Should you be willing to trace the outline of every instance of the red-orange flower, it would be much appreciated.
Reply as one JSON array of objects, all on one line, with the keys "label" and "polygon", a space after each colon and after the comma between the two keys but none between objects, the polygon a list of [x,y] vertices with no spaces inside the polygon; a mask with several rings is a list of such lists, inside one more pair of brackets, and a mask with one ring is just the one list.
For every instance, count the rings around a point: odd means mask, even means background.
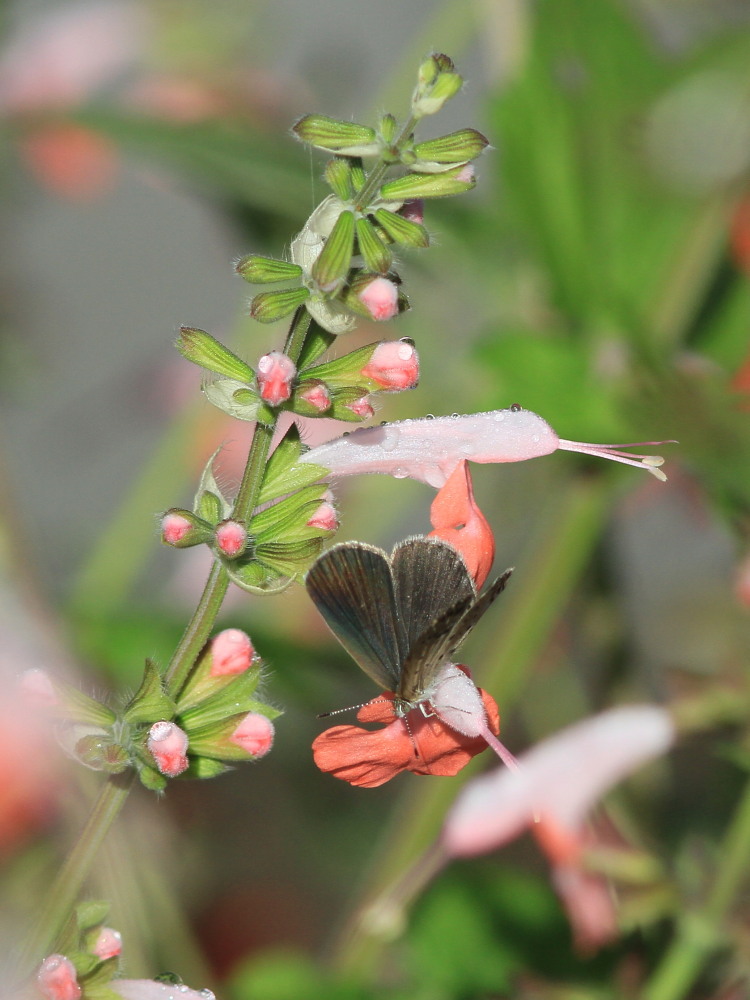
[{"label": "red-orange flower", "polygon": [[434,529],[427,537],[437,537],[449,543],[461,554],[478,589],[482,587],[490,571],[495,556],[495,545],[492,531],[474,498],[471,477],[466,459],[459,462],[443,487],[439,489],[430,509],[430,520]]},{"label": "red-orange flower", "polygon": [[[357,717],[360,722],[383,724],[384,728],[369,730],[350,725],[335,726],[319,735],[313,743],[314,760],[319,769],[359,787],[378,787],[406,769],[414,773],[447,776],[455,775],[475,756],[488,747],[483,737],[466,737],[444,723],[436,716],[425,716],[418,707],[403,717],[397,717],[393,704],[395,695],[391,692],[385,692],[359,709]],[[497,705],[490,695],[480,689],[490,728],[495,735],[499,734],[499,717]]]}]

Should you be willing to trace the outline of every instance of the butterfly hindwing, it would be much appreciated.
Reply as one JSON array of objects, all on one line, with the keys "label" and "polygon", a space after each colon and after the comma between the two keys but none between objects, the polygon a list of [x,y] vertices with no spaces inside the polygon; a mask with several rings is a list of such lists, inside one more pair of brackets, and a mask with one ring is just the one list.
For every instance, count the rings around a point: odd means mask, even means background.
[{"label": "butterfly hindwing", "polygon": [[390,562],[384,551],[363,543],[347,542],[335,546],[327,551],[313,565],[305,578],[308,592],[334,634],[367,675],[380,686],[387,689],[395,689],[399,682],[402,658],[401,651],[405,644],[403,629],[398,617]]}]

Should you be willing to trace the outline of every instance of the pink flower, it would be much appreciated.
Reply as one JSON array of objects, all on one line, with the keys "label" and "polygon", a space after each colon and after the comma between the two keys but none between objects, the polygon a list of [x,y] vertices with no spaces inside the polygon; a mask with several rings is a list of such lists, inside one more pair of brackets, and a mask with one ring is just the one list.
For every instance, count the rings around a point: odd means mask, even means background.
[{"label": "pink flower", "polygon": [[248,536],[245,526],[237,521],[227,520],[217,526],[215,533],[216,544],[219,550],[227,557],[234,558],[240,555],[244,550],[247,544]]},{"label": "pink flower", "polygon": [[[426,715],[417,707],[403,717],[396,715],[393,692],[385,692],[359,709],[357,716],[360,722],[381,724],[382,728],[371,730],[349,725],[337,726],[323,732],[313,742],[314,760],[319,769],[358,787],[377,787],[406,770],[422,775],[455,775],[475,756],[487,748],[486,738],[479,736],[466,736],[436,715]],[[479,690],[488,725],[493,734],[499,733],[499,718],[496,704],[488,693]]]},{"label": "pink flower", "polygon": [[224,630],[216,635],[211,642],[211,663],[210,676],[219,676],[234,675],[245,672],[252,663],[255,656],[255,650],[249,637],[244,631],[234,628]]},{"label": "pink flower", "polygon": [[161,721],[153,724],[150,729],[147,744],[147,748],[153,757],[160,772],[168,777],[175,777],[187,769],[189,763],[186,755],[188,747],[188,736],[179,726],[167,721]]},{"label": "pink flower", "polygon": [[59,705],[59,698],[49,674],[45,670],[38,668],[32,668],[23,672],[19,679],[19,689],[22,695],[34,706],[47,708]]},{"label": "pink flower", "polygon": [[100,959],[104,961],[120,955],[122,950],[122,936],[120,932],[108,927],[102,927],[94,946],[93,953]]},{"label": "pink flower", "polygon": [[234,731],[230,737],[230,741],[254,757],[259,758],[265,756],[272,748],[275,730],[272,722],[265,716],[259,713],[252,712],[247,714]]},{"label": "pink flower", "polygon": [[76,971],[72,962],[64,956],[59,954],[53,954],[43,960],[37,973],[37,984],[40,992],[46,1000],[78,1000],[81,996],[82,991],[77,979]]},{"label": "pink flower", "polygon": [[172,513],[167,513],[162,519],[161,524],[162,538],[165,543],[171,545],[176,545],[185,538],[192,528],[191,522],[186,518],[178,514]]},{"label": "pink flower", "polygon": [[376,382],[386,390],[397,391],[416,387],[419,379],[419,358],[413,345],[407,339],[397,341],[384,341],[377,345],[368,364],[360,371],[363,376]]},{"label": "pink flower", "polygon": [[365,286],[358,294],[359,299],[373,319],[379,321],[386,321],[398,314],[398,293],[397,286],[387,278],[381,277],[376,277]]},{"label": "pink flower", "polygon": [[[358,416],[364,419],[370,419],[374,414],[374,409],[370,403],[367,395],[366,395],[346,405],[346,408],[350,410]],[[300,459],[303,460],[304,456]]]},{"label": "pink flower", "polygon": [[339,526],[339,522],[336,510],[333,501],[333,494],[328,490],[321,503],[311,518],[305,525],[309,527],[313,527],[332,532],[337,530]]},{"label": "pink flower", "polygon": [[462,459],[444,485],[437,493],[430,509],[430,520],[434,529],[427,537],[439,537],[453,546],[462,556],[475,582],[477,589],[481,588],[490,571],[495,556],[495,545],[492,531],[474,498],[472,484],[467,462]]},{"label": "pink flower", "polygon": [[260,396],[267,403],[272,406],[279,406],[290,398],[292,391],[292,385],[297,373],[296,367],[290,358],[281,352],[273,351],[260,358],[256,374]]},{"label": "pink flower", "polygon": [[323,465],[335,476],[375,473],[389,474],[399,478],[410,477],[437,488],[443,487],[460,462],[467,459],[479,463],[500,463],[521,461],[550,454],[558,449],[584,453],[643,468],[661,480],[667,480],[660,468],[664,458],[652,455],[631,455],[621,450],[628,447],[651,446],[673,442],[643,442],[631,445],[602,445],[563,440],[541,416],[517,406],[508,409],[472,414],[406,420],[358,430],[312,449],[303,456],[300,461]]},{"label": "pink flower", "polygon": [[331,398],[330,393],[326,385],[320,381],[315,381],[305,389],[298,394],[298,397],[311,405],[320,412],[324,412],[330,408],[331,404]]}]

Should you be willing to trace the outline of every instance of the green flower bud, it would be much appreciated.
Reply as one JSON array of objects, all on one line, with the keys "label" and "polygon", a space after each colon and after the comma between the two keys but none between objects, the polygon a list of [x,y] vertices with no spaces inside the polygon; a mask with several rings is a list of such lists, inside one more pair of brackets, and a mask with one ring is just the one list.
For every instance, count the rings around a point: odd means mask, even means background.
[{"label": "green flower bud", "polygon": [[143,680],[138,690],[128,703],[122,717],[131,724],[148,724],[153,722],[172,718],[176,709],[174,702],[170,699],[164,690],[161,676],[155,664],[147,659],[145,666]]},{"label": "green flower bud", "polygon": [[166,789],[167,783],[167,778],[156,769],[147,764],[143,760],[138,760],[136,764],[139,780],[146,789],[156,792],[162,792]]},{"label": "green flower bud", "polygon": [[429,236],[425,227],[386,209],[380,208],[375,211],[374,215],[377,221],[393,241],[408,247],[421,248],[429,246]]},{"label": "green flower bud", "polygon": [[115,743],[111,734],[89,734],[79,739],[75,744],[74,753],[80,762],[93,769],[113,774],[122,773],[129,767],[130,763],[127,753],[124,748]]},{"label": "green flower bud", "polygon": [[376,133],[372,128],[354,123],[337,120],[326,116],[310,114],[302,117],[292,128],[293,133],[301,140],[318,148],[350,156],[360,156],[376,154],[380,151]]},{"label": "green flower bud", "polygon": [[289,315],[306,302],[310,294],[309,290],[303,287],[259,293],[251,300],[250,314],[253,318],[262,323],[270,323],[275,322]]},{"label": "green flower bud", "polygon": [[176,346],[182,356],[193,363],[209,371],[245,382],[250,382],[254,377],[253,369],[212,336],[204,331],[182,326]]},{"label": "green flower bud", "polygon": [[390,114],[385,114],[381,119],[378,130],[383,144],[389,147],[393,144],[397,136],[398,124],[394,116]]},{"label": "green flower bud", "polygon": [[419,160],[430,161],[441,164],[455,164],[462,163],[475,159],[486,148],[489,143],[485,136],[476,130],[469,128],[454,132],[445,136],[417,144],[414,148],[414,152]]},{"label": "green flower bud", "polygon": [[302,273],[302,269],[298,265],[288,262],[253,254],[249,254],[240,259],[234,268],[247,282],[256,284],[271,283],[290,280],[299,277]]},{"label": "green flower bud", "polygon": [[477,182],[471,164],[463,164],[440,173],[426,174],[412,173],[388,182],[380,190],[380,197],[386,201],[399,201],[420,198],[443,197],[462,193],[473,188]]},{"label": "green flower bud", "polygon": [[352,166],[349,160],[343,157],[329,161],[325,167],[324,178],[337,197],[345,202],[352,199],[354,192],[352,181]]},{"label": "green flower bud", "polygon": [[358,248],[368,270],[374,272],[382,274],[387,273],[391,266],[393,258],[391,253],[378,236],[374,227],[366,218],[358,218],[356,222],[356,229]]},{"label": "green flower bud", "polygon": [[355,218],[353,212],[346,210],[341,212],[321,252],[312,266],[312,277],[322,292],[333,293],[341,287],[350,268],[354,244]]},{"label": "green flower bud", "polygon": [[417,118],[432,114],[442,109],[443,105],[459,91],[463,82],[459,74],[454,72],[454,63],[444,54],[434,54],[422,63],[418,72],[418,82],[412,97],[412,115]]}]

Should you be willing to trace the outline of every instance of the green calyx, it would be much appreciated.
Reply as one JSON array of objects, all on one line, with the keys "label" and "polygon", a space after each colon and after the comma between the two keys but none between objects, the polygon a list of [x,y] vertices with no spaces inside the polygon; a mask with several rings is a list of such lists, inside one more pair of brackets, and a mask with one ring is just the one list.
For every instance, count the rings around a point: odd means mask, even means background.
[{"label": "green calyx", "polygon": [[350,268],[354,245],[355,227],[355,217],[352,211],[344,210],[338,216],[321,252],[313,264],[311,275],[320,291],[327,295],[335,293],[343,284]]},{"label": "green calyx", "polygon": [[337,120],[323,115],[310,114],[299,119],[292,128],[293,134],[302,141],[318,148],[350,156],[361,156],[378,154],[380,148],[375,130],[369,127],[355,123]]},{"label": "green calyx", "polygon": [[236,272],[242,276],[247,282],[255,284],[273,283],[295,279],[300,277],[302,273],[302,268],[294,263],[283,261],[254,254],[249,254],[239,260],[235,267]]},{"label": "green calyx", "polygon": [[409,199],[443,197],[459,194],[472,189],[476,183],[471,168],[461,165],[438,173],[411,173],[388,182],[381,187],[380,196],[386,201],[403,201]]},{"label": "green calyx", "polygon": [[253,297],[250,307],[250,314],[252,318],[262,323],[272,323],[291,315],[297,308],[305,303],[310,295],[309,289],[302,287],[264,292]]}]

